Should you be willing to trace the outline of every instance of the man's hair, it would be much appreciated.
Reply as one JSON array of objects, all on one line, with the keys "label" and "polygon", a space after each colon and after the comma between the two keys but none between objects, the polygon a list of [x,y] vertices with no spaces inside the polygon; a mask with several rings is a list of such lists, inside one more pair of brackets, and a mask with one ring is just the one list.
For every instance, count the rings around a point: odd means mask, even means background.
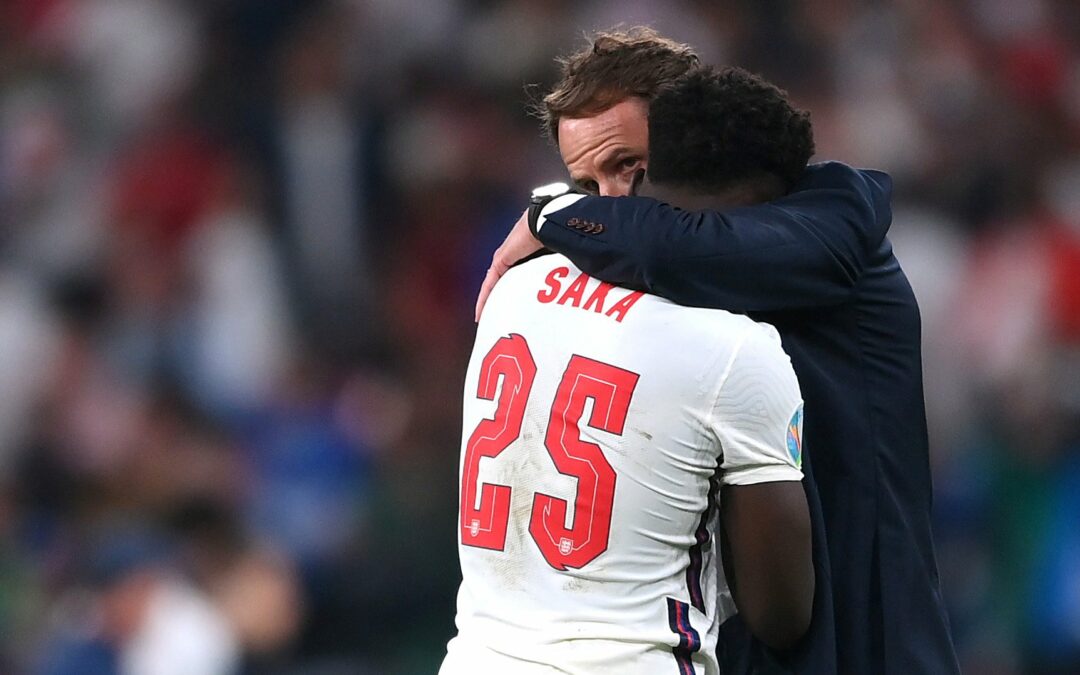
[{"label": "man's hair", "polygon": [[648,175],[651,182],[712,192],[746,181],[772,175],[782,180],[789,190],[801,175],[815,150],[809,112],[793,108],[784,91],[753,74],[736,67],[718,68],[706,66],[688,72],[660,90],[650,104],[648,121],[649,135]]},{"label": "man's hair", "polygon": [[641,97],[650,101],[660,87],[671,82],[699,64],[699,58],[689,46],[663,37],[651,28],[636,27],[623,31],[602,31],[591,35],[587,47],[559,60],[561,78],[536,107],[536,113],[541,119],[545,134],[557,144],[559,120],[565,117],[575,118],[595,115],[631,97]]}]

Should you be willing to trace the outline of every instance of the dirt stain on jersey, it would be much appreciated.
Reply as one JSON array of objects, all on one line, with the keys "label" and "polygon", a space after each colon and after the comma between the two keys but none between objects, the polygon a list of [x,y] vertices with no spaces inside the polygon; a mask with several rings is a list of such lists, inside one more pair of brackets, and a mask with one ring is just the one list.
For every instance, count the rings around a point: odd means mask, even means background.
[{"label": "dirt stain on jersey", "polygon": [[632,431],[640,435],[648,441],[653,441],[653,435],[641,429],[635,428],[632,427]]},{"label": "dirt stain on jersey", "polygon": [[492,552],[488,565],[492,582],[507,590],[522,590],[526,588],[530,569],[529,556],[534,545],[528,532],[533,505],[533,497],[539,475],[554,468],[542,466],[546,455],[538,428],[527,420],[521,439],[498,457],[499,467],[496,482],[512,487],[506,541],[502,551]]},{"label": "dirt stain on jersey", "polygon": [[588,583],[585,579],[578,577],[570,576],[563,583],[563,590],[570,593],[582,593],[587,591]]}]

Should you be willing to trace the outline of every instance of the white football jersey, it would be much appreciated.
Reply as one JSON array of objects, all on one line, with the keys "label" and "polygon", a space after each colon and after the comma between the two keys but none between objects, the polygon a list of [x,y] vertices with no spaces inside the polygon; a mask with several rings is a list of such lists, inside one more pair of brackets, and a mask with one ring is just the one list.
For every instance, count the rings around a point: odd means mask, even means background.
[{"label": "white football jersey", "polygon": [[801,395],[795,375],[774,328],[725,311],[682,307],[660,298],[605,284],[583,274],[564,256],[546,255],[513,268],[496,286],[483,313],[465,383],[458,549],[463,578],[458,598],[457,635],[450,642],[441,675],[562,673],[635,675],[719,673],[715,651],[719,624],[736,611],[720,571],[715,536],[719,485],[800,480]]}]

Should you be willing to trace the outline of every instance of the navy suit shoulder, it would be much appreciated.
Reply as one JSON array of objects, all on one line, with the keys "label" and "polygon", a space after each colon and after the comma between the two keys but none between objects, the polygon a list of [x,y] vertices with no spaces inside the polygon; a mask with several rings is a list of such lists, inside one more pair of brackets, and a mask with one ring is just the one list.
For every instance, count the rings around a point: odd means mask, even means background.
[{"label": "navy suit shoulder", "polygon": [[[841,200],[849,199],[860,203],[854,205],[862,217],[852,220],[849,225],[863,232],[869,251],[875,250],[886,236],[892,220],[891,202],[893,183],[890,175],[882,170],[856,168],[838,161],[826,161],[808,166],[802,177],[788,194],[775,202],[791,208],[802,202],[803,197],[814,200],[827,200],[831,197]],[[831,194],[825,194],[826,190],[836,190]]]}]

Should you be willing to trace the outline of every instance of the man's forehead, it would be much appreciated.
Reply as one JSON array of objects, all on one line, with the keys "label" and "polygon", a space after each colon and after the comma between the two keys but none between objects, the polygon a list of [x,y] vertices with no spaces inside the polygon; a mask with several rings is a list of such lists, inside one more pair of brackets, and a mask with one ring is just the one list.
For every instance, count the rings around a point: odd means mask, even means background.
[{"label": "man's forehead", "polygon": [[644,145],[647,141],[647,109],[643,103],[636,99],[625,101],[592,116],[561,119],[559,125],[560,152],[567,162],[572,162],[592,150],[598,150],[600,145],[607,145],[613,142],[632,145]]},{"label": "man's forehead", "polygon": [[573,117],[564,115],[559,121],[559,130],[560,140],[564,131],[587,130],[597,132],[608,130],[621,125],[630,126],[635,126],[647,123],[648,103],[640,97],[631,97],[593,114]]},{"label": "man's forehead", "polygon": [[609,116],[599,115],[595,117],[567,119],[560,123],[560,149],[567,159],[571,159],[605,144],[614,138],[624,135],[627,130],[627,125],[619,119]]}]

